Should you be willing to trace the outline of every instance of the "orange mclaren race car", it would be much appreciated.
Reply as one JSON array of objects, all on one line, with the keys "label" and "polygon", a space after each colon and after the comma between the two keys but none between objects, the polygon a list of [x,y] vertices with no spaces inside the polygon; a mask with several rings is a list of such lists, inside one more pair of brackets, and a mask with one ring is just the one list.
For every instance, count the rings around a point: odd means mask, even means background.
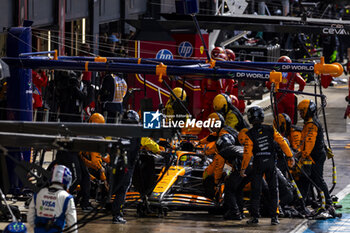
[{"label": "orange mclaren race car", "polygon": [[205,196],[202,176],[205,169],[213,160],[207,156],[203,154],[203,148],[194,146],[194,142],[189,140],[183,140],[177,148],[179,150],[172,150],[171,152],[163,153],[162,156],[143,151],[140,156],[140,162],[135,169],[133,186],[134,192],[127,193],[127,201],[138,203],[137,211],[140,216],[144,216],[150,214],[166,215],[168,210],[194,210],[198,209],[205,210],[212,210],[220,208],[222,204],[222,198],[223,183],[219,189],[221,193],[215,196],[219,198],[211,199]]}]

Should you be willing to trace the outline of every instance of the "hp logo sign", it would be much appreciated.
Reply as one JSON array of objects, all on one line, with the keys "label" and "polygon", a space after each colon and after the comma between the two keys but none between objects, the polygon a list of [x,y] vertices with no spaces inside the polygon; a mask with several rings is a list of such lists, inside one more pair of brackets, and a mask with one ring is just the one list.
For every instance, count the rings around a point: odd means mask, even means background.
[{"label": "hp logo sign", "polygon": [[166,49],[163,49],[159,51],[158,52],[156,55],[156,59],[173,59],[173,54],[171,53],[172,52]]},{"label": "hp logo sign", "polygon": [[178,54],[183,57],[191,57],[193,52],[193,47],[191,43],[187,41],[185,41],[181,43],[178,47]]}]

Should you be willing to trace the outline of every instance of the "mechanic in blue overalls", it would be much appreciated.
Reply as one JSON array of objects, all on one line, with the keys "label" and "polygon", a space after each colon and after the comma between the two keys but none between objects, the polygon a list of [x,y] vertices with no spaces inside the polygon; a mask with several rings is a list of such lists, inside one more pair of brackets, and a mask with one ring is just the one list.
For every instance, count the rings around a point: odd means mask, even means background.
[{"label": "mechanic in blue overalls", "polygon": [[62,165],[56,165],[54,168],[51,180],[51,185],[40,190],[38,193],[34,194],[33,198],[30,204],[27,218],[30,225],[34,227],[34,233],[49,233],[62,232],[66,225],[68,228],[72,226],[73,233],[79,232],[76,228],[77,216],[73,196],[66,191],[69,187],[72,181],[72,175],[69,169]]}]

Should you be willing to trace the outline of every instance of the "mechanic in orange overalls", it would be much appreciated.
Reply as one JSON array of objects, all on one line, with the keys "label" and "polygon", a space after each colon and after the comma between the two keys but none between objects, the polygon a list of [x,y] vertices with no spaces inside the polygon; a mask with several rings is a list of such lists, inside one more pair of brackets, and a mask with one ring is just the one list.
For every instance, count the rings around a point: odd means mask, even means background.
[{"label": "mechanic in orange overalls", "polygon": [[[85,165],[86,165],[90,172],[90,176],[92,179],[97,178],[95,179],[100,179],[104,185],[107,192],[109,189],[109,185],[108,185],[104,167],[102,166],[102,162],[110,163],[110,155],[106,153],[105,155],[100,154],[102,153],[94,152],[80,152],[80,156]],[[103,116],[99,113],[95,113],[90,116],[88,123],[94,123],[105,124],[105,120]]]},{"label": "mechanic in orange overalls", "polygon": [[[332,201],[329,193],[327,185],[323,179],[323,175],[324,163],[326,159],[326,155],[324,138],[323,133],[323,128],[316,115],[317,108],[315,103],[311,100],[305,99],[298,104],[298,108],[301,118],[304,119],[304,124],[302,132],[301,141],[301,160],[308,159],[312,161],[311,167],[309,173],[310,177],[315,183],[324,193],[327,205],[331,205]],[[308,180],[304,179],[301,186],[302,195],[306,197],[310,186],[310,182]]]},{"label": "mechanic in orange overalls", "polygon": [[274,119],[274,125],[275,129],[279,129],[279,133],[284,137],[288,139],[289,142],[291,147],[295,152],[300,151],[301,132],[303,130],[297,126],[292,124],[290,117],[285,113],[280,113],[278,116],[279,123],[279,127],[278,128]]},{"label": "mechanic in orange overalls", "polygon": [[245,172],[253,156],[253,171],[251,185],[252,189],[251,194],[251,207],[250,209],[251,219],[247,221],[247,224],[257,224],[259,215],[260,199],[261,190],[262,186],[263,176],[265,173],[265,179],[268,184],[271,204],[269,210],[271,217],[271,224],[275,225],[279,224],[277,213],[278,199],[278,189],[276,167],[276,155],[274,145],[274,141],[278,143],[285,154],[294,162],[293,155],[287,143],[281,135],[271,126],[263,124],[264,118],[264,114],[263,109],[255,105],[248,110],[248,120],[254,126],[246,132],[247,135],[244,149],[243,159],[240,172],[242,177],[246,177]]},{"label": "mechanic in orange overalls", "polygon": [[216,142],[219,138],[221,136],[226,134],[230,134],[234,136],[232,137],[237,137],[238,133],[230,127],[226,126],[222,115],[218,113],[214,112],[208,116],[208,119],[211,119],[222,122],[220,128],[211,128],[209,129],[213,132],[211,134],[204,138],[200,140],[200,144],[204,144],[208,146],[206,146],[205,154],[208,155],[215,154],[213,161],[206,169],[204,172],[203,177],[204,179],[209,176],[213,175],[215,185],[219,183],[222,177],[223,173],[223,169],[226,161],[223,157],[219,155],[216,146]]},{"label": "mechanic in orange overalls", "polygon": [[[290,147],[291,148],[293,152],[299,152],[300,150],[301,131],[302,129],[296,125],[292,125],[291,120],[287,114],[285,113],[280,113],[278,116],[279,125],[277,127],[276,120],[273,121],[274,128],[277,129],[282,136],[288,140]],[[281,171],[284,175],[287,170],[285,169],[289,169],[286,165],[285,161],[283,157],[283,153],[281,152],[282,153],[278,153],[277,166]],[[297,166],[294,167],[290,166],[290,172],[294,174],[296,179],[300,176],[300,170],[298,170]],[[305,166],[309,165],[309,161],[304,161],[305,165]],[[303,163],[300,163],[300,166],[303,166]],[[277,148],[278,151],[281,148]]]},{"label": "mechanic in orange overalls", "polygon": [[206,138],[201,140],[202,144],[212,141],[211,143],[215,143],[211,148],[211,150],[207,150],[205,154],[215,154],[213,161],[206,169],[203,174],[204,184],[207,189],[205,190],[213,191],[212,195],[219,193],[221,186],[217,187],[223,179],[223,170],[226,163],[228,165],[233,168],[229,176],[225,178],[224,197],[224,204],[226,211],[224,214],[224,219],[229,220],[242,220],[242,195],[237,198],[236,196],[237,190],[243,179],[239,174],[239,170],[242,158],[243,148],[238,141],[238,133],[230,127],[226,125],[222,115],[218,113],[213,113],[207,118],[222,122],[222,127],[212,128],[210,129],[214,132]]},{"label": "mechanic in orange overalls", "polygon": [[[293,124],[296,124],[297,118],[296,113],[295,98],[296,98],[294,94],[292,93],[280,93],[278,92],[276,96],[278,112],[281,113],[285,113],[290,117]],[[305,80],[303,79],[299,73],[286,72],[282,72],[282,81],[279,85],[280,90],[281,89],[285,89],[294,91],[294,87],[295,83],[299,84],[299,88],[298,91],[303,91],[304,88],[306,84]],[[287,56],[281,56],[278,60],[277,62],[286,63],[292,63],[292,60]],[[267,82],[267,85],[268,89],[271,89],[271,82]]]}]

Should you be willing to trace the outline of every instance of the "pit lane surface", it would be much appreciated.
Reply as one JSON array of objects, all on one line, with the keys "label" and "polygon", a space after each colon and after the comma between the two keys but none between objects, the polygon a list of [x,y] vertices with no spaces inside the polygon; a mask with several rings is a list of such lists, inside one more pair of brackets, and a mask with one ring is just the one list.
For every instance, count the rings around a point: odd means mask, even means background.
[{"label": "pit lane surface", "polygon": [[206,212],[173,212],[164,218],[136,218],[136,212],[127,212],[126,220],[129,221],[124,225],[111,224],[111,217],[95,221],[79,231],[82,233],[99,232],[103,233],[122,232],[131,232],[129,233],[137,232],[148,233],[155,232],[178,233],[183,233],[187,232],[191,233],[214,232],[288,232],[304,220],[298,219],[283,219],[281,224],[277,226],[270,226],[270,219],[262,218],[258,226],[247,226],[245,220],[239,221],[226,221],[222,219],[222,216],[216,216],[210,215]]}]

